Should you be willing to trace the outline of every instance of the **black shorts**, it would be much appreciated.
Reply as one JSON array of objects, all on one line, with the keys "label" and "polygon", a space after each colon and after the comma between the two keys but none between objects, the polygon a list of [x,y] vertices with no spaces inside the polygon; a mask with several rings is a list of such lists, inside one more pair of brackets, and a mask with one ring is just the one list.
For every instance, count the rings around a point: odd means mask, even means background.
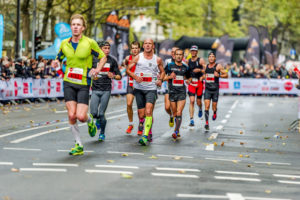
[{"label": "black shorts", "polygon": [[90,86],[88,85],[80,85],[71,83],[64,81],[64,96],[65,102],[70,101],[75,101],[75,102],[84,104],[89,105],[89,90]]},{"label": "black shorts", "polygon": [[212,100],[214,102],[218,102],[219,92],[219,90],[214,91],[208,90],[206,89],[204,93],[204,100]]},{"label": "black shorts", "polygon": [[163,95],[169,94],[169,90],[167,89],[166,89],[163,94],[165,94]]},{"label": "black shorts", "polygon": [[127,88],[127,94],[131,94],[134,95],[134,88],[133,87],[128,85]]},{"label": "black shorts", "polygon": [[186,92],[182,93],[169,93],[169,99],[171,102],[175,102],[183,100],[187,99],[186,98]]},{"label": "black shorts", "polygon": [[156,98],[157,100],[157,90],[144,90],[134,89],[134,94],[136,99],[137,107],[138,109],[142,109],[145,108],[147,102],[148,103],[155,104]]}]

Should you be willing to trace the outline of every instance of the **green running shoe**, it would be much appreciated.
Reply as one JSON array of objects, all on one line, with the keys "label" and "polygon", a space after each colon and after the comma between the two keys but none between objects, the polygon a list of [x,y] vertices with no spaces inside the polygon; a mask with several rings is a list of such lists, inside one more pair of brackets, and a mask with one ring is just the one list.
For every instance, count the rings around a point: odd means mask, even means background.
[{"label": "green running shoe", "polygon": [[139,139],[139,142],[142,146],[146,146],[148,142],[148,137],[144,135]]},{"label": "green running shoe", "polygon": [[69,155],[75,155],[73,156],[79,155],[83,155],[84,154],[83,147],[84,146],[80,146],[77,144],[76,143],[74,148],[71,148],[71,152],[70,150]]},{"label": "green running shoe", "polygon": [[93,117],[90,113],[89,115],[91,119],[91,121],[87,123],[88,125],[88,131],[90,136],[93,137],[95,136],[97,132],[97,128],[94,122]]}]

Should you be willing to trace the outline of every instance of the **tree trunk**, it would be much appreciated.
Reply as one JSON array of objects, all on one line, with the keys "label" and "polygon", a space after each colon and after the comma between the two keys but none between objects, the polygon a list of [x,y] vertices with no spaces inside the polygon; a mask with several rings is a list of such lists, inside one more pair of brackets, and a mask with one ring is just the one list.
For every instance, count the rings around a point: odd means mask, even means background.
[{"label": "tree trunk", "polygon": [[[30,17],[29,8],[30,0],[24,0],[21,6],[22,20],[22,26],[23,40],[25,40],[25,55],[29,54],[28,53],[29,48],[30,32]],[[19,34],[18,32],[17,34]]]},{"label": "tree trunk", "polygon": [[52,8],[53,2],[53,0],[47,0],[46,5],[45,11],[44,14],[43,21],[42,34],[41,32],[42,39],[44,39],[45,41],[46,37],[47,29],[49,18],[49,14]]},{"label": "tree trunk", "polygon": [[95,21],[94,17],[95,1],[96,0],[89,0],[88,3],[88,9],[89,11],[87,13],[87,26],[86,35],[90,37],[91,35],[92,37],[92,29],[94,25]]},{"label": "tree trunk", "polygon": [[51,19],[51,42],[53,42],[56,37],[55,32],[55,28],[54,30],[56,22],[56,17],[54,12],[52,10],[52,13],[50,17]]}]

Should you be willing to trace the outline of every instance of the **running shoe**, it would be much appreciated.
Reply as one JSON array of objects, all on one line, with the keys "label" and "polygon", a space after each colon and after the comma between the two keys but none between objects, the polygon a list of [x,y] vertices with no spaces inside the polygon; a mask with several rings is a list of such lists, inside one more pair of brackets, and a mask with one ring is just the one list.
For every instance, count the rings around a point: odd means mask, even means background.
[{"label": "running shoe", "polygon": [[88,131],[90,136],[93,137],[95,136],[97,132],[97,128],[93,120],[93,116],[90,114],[91,121],[89,122],[88,123]]},{"label": "running shoe", "polygon": [[[179,137],[181,136],[180,135],[178,131],[175,131],[172,135],[173,139],[175,139],[175,140]],[[179,135],[179,136],[178,136],[178,135]]]},{"label": "running shoe", "polygon": [[192,119],[191,118],[189,126],[192,127],[194,127],[194,120]]},{"label": "running shoe", "polygon": [[209,125],[207,121],[204,128],[207,130],[209,130]]},{"label": "running shoe", "polygon": [[136,133],[140,136],[143,134],[144,124],[141,122],[140,121],[138,128],[138,132]]},{"label": "running shoe", "polygon": [[99,134],[98,142],[99,141],[104,141],[105,139],[105,134]]},{"label": "running shoe", "polygon": [[212,117],[212,120],[215,121],[217,117],[217,114],[215,112]]},{"label": "running shoe", "polygon": [[75,155],[73,156],[79,155],[83,155],[84,154],[83,147],[84,146],[80,146],[77,144],[76,143],[74,148],[71,148],[71,152],[70,150],[69,155]]},{"label": "running shoe", "polygon": [[133,125],[129,125],[126,131],[127,134],[129,134],[133,131],[131,130],[135,127]]},{"label": "running shoe", "polygon": [[203,115],[203,113],[201,109],[199,109],[198,116],[200,119]]},{"label": "running shoe", "polygon": [[100,119],[96,119],[96,123],[95,124],[98,130],[100,130],[101,124],[100,123]]},{"label": "running shoe", "polygon": [[174,125],[174,117],[170,117],[169,124],[170,127],[173,127]]},{"label": "running shoe", "polygon": [[139,139],[139,143],[143,146],[146,146],[148,141],[148,137],[144,135],[145,136],[142,136],[140,140]]},{"label": "running shoe", "polygon": [[150,142],[152,142],[153,141],[152,136],[152,132],[151,135],[149,131],[148,140]]}]

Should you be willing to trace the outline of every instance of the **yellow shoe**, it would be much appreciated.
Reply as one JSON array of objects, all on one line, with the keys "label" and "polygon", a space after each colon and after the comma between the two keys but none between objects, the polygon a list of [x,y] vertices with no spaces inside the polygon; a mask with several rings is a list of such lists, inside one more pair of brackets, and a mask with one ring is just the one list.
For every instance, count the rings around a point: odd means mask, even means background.
[{"label": "yellow shoe", "polygon": [[174,125],[174,117],[170,117],[169,124],[170,127],[173,127]]}]

